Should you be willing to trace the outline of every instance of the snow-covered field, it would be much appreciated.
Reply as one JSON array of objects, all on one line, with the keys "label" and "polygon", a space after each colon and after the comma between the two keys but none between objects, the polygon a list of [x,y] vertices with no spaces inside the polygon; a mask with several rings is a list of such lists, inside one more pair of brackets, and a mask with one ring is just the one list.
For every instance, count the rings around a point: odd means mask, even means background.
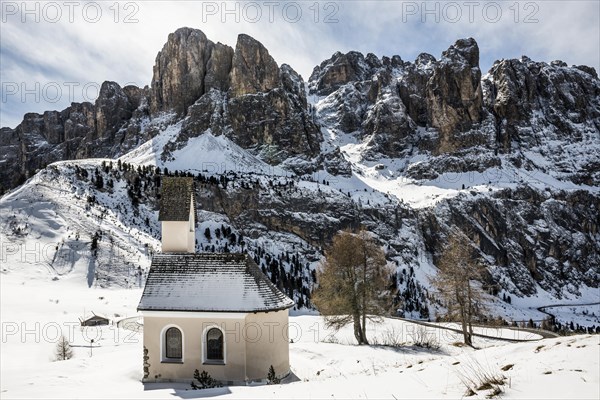
[{"label": "snow-covered field", "polygon": [[[12,269],[1,272],[1,318],[2,322],[1,365],[1,398],[190,398],[212,396],[223,398],[461,398],[467,389],[463,383],[480,370],[504,379],[502,398],[600,398],[600,336],[575,336],[521,343],[476,339],[477,350],[456,346],[461,337],[451,332],[429,328],[427,334],[441,345],[437,351],[413,346],[413,339],[420,328],[408,322],[387,319],[380,325],[372,325],[368,337],[379,345],[354,346],[350,328],[335,333],[327,329],[320,317],[312,315],[298,315],[290,317],[290,356],[293,375],[282,385],[243,387],[228,387],[192,392],[186,384],[142,384],[142,335],[114,326],[79,328],[78,317],[91,311],[116,319],[134,315],[141,289],[111,289],[88,287],[83,283],[86,271],[75,270],[67,277],[55,281],[46,269],[33,267],[25,269]],[[70,361],[52,361],[60,330],[71,340],[76,355]],[[498,336],[532,339],[531,333],[497,330]],[[475,398],[484,398],[491,391],[481,389]],[[383,346],[397,341],[398,347]],[[90,339],[94,339],[94,347],[90,348]],[[512,364],[505,372],[500,369]]]},{"label": "snow-covered field", "polygon": [[[144,204],[134,211],[128,199],[126,181],[115,179],[114,190],[100,192],[73,176],[79,168],[94,172],[104,160],[80,160],[54,163],[25,184],[2,198],[0,244],[1,321],[2,325],[0,393],[1,398],[189,398],[211,396],[245,398],[461,398],[466,392],[466,383],[481,371],[501,379],[504,398],[600,398],[600,337],[583,335],[542,340],[533,333],[502,329],[476,329],[479,333],[500,338],[531,340],[522,343],[476,338],[477,350],[457,346],[461,336],[445,329],[427,328],[426,335],[440,346],[435,350],[414,346],[415,337],[423,334],[423,327],[404,321],[388,319],[368,331],[372,346],[356,346],[349,328],[337,333],[328,330],[317,315],[295,315],[290,318],[290,356],[293,373],[283,385],[221,388],[200,392],[190,391],[188,385],[142,384],[142,351],[141,334],[111,326],[80,330],[78,318],[92,311],[117,320],[135,315],[142,282],[136,279],[137,266],[146,269],[153,251],[159,250],[157,212]],[[332,143],[340,147],[352,164],[353,176],[335,177],[323,172],[297,181],[297,189],[329,196],[349,196],[356,202],[375,206],[402,200],[415,208],[432,206],[443,198],[451,197],[467,190],[487,190],[512,186],[512,181],[496,181],[491,185],[479,175],[466,182],[449,178],[431,182],[415,182],[395,173],[402,167],[391,159],[365,160],[355,138],[330,133]],[[173,151],[172,159],[161,161],[159,151],[176,136],[180,127],[173,125],[145,144],[121,158],[121,162],[206,172],[217,175],[226,171],[253,172],[259,180],[286,179],[287,171],[269,166],[225,138],[208,134],[192,139],[192,146]],[[562,321],[597,326],[600,316],[598,289],[583,287],[577,296],[565,294],[559,301],[572,306],[547,308]],[[511,304],[498,301],[493,304],[493,313],[517,321],[546,317],[535,308],[558,303],[558,298],[538,288],[536,296],[521,298],[514,296]],[[307,244],[291,234],[272,232],[255,240],[256,247],[271,248],[276,255]],[[405,226],[398,237],[413,243],[419,263],[413,274],[422,283],[435,271],[413,234]],[[228,223],[223,215],[200,211],[197,235],[203,246],[203,231]],[[75,357],[67,361],[53,362],[55,345],[62,331],[74,346]],[[93,232],[104,232],[96,255],[91,257]],[[481,399],[494,389],[479,389],[471,384]],[[205,156],[200,164],[196,155],[200,148]],[[589,306],[575,306],[579,303],[597,303]]]}]

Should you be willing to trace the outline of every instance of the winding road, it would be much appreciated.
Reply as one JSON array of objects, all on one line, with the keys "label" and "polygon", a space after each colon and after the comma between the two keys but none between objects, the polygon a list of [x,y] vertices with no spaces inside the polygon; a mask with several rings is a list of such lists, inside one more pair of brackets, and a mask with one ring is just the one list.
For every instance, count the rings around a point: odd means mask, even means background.
[{"label": "winding road", "polygon": [[[560,335],[554,332],[546,330],[520,327],[516,328],[511,326],[506,326],[494,327],[478,324],[477,327],[484,328],[497,328],[510,330],[518,332],[526,332],[538,335],[544,339],[561,337]],[[142,316],[134,316],[133,317],[123,318],[116,323],[118,327],[136,332],[142,332],[143,329]],[[462,335],[462,330],[419,320],[410,319],[392,316],[390,318],[396,319],[424,326],[451,331]],[[592,303],[570,304],[555,304],[542,306],[535,308],[539,311],[555,319],[555,315],[547,311],[546,308],[567,307],[587,306],[600,305],[600,302],[594,302]],[[483,338],[511,342],[529,342],[538,341],[542,339],[527,339],[505,338],[477,333],[473,333],[473,336]]]},{"label": "winding road", "polygon": [[600,302],[595,302],[591,303],[569,304],[557,304],[549,305],[538,307],[536,309],[541,312],[549,316],[554,320],[555,319],[555,315],[551,313],[546,311],[547,308],[568,307],[588,306],[592,306],[596,305],[600,306]]},{"label": "winding road", "polygon": [[[473,325],[475,326],[484,328],[505,329],[520,332],[527,332],[541,336],[541,339],[527,339],[505,338],[476,333],[473,333],[473,336],[483,338],[516,343],[517,342],[531,342],[538,341],[542,339],[553,338],[561,336],[553,332],[539,329],[522,328],[518,328],[507,326],[494,327],[485,325]],[[459,334],[463,334],[462,330],[444,326],[433,323],[423,321],[397,317],[390,317],[392,318],[424,326],[440,329],[448,330]]]}]

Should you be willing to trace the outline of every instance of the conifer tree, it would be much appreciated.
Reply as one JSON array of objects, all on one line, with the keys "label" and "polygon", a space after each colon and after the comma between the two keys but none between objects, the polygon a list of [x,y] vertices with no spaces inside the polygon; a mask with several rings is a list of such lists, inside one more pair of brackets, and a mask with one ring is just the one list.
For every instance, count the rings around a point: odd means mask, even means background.
[{"label": "conifer tree", "polygon": [[61,335],[57,344],[55,351],[55,356],[57,361],[67,360],[73,358],[73,351],[71,346],[69,342],[64,335]]}]

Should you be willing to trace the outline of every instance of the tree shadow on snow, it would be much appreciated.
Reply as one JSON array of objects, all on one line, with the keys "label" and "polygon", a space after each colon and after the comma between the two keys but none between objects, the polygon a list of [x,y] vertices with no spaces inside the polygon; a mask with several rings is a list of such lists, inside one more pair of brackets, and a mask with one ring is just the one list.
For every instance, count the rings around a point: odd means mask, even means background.
[{"label": "tree shadow on snow", "polygon": [[451,355],[443,347],[437,348],[430,348],[414,345],[409,344],[397,345],[399,346],[381,345],[374,344],[369,346],[370,348],[378,350],[393,351],[398,353],[407,354],[424,354],[439,355]]}]

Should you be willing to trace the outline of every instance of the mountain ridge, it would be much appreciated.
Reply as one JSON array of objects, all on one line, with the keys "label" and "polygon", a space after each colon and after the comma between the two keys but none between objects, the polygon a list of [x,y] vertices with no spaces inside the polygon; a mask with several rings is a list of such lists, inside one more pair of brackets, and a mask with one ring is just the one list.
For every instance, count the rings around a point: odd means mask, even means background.
[{"label": "mountain ridge", "polygon": [[[110,255],[116,239],[101,241],[99,252],[81,257],[101,273],[101,284],[123,284],[125,270],[149,254],[146,246],[155,246],[160,236],[156,219],[157,190],[161,174],[195,175],[199,208],[198,249],[248,251],[274,282],[304,306],[310,306],[310,291],[315,283],[314,272],[332,236],[341,229],[357,229],[360,225],[373,232],[397,273],[398,301],[405,315],[426,318],[444,308],[427,288],[448,233],[456,228],[468,237],[489,271],[483,283],[494,306],[493,314],[511,319],[530,317],[529,305],[580,296],[595,302],[592,291],[599,288],[600,238],[600,82],[593,68],[520,60],[499,60],[486,75],[479,70],[479,51],[475,39],[460,39],[438,59],[423,52],[413,63],[400,58],[337,52],[317,66],[306,83],[288,64],[277,65],[262,44],[241,34],[235,49],[211,41],[200,31],[184,27],[171,35],[156,59],[152,85],[143,89],[106,82],[96,103],[75,104],[63,111],[28,115],[17,129],[0,131],[1,164],[0,180],[8,189],[42,168],[30,181],[0,198],[3,240],[25,244],[44,233],[36,229],[35,215],[59,214],[63,242],[79,249],[67,222],[75,219],[70,203],[60,199],[59,193],[77,204],[86,220],[79,233],[91,241],[98,230],[130,243],[126,258],[114,260],[113,272],[97,259]],[[214,237],[217,228],[236,234],[235,242]],[[38,201],[45,212],[31,208],[32,218],[19,208]],[[94,227],[99,215],[110,216],[110,223]],[[515,297],[513,306],[500,299],[508,293]],[[38,184],[45,186],[44,198],[34,194]],[[103,156],[100,160],[67,160]]]}]

